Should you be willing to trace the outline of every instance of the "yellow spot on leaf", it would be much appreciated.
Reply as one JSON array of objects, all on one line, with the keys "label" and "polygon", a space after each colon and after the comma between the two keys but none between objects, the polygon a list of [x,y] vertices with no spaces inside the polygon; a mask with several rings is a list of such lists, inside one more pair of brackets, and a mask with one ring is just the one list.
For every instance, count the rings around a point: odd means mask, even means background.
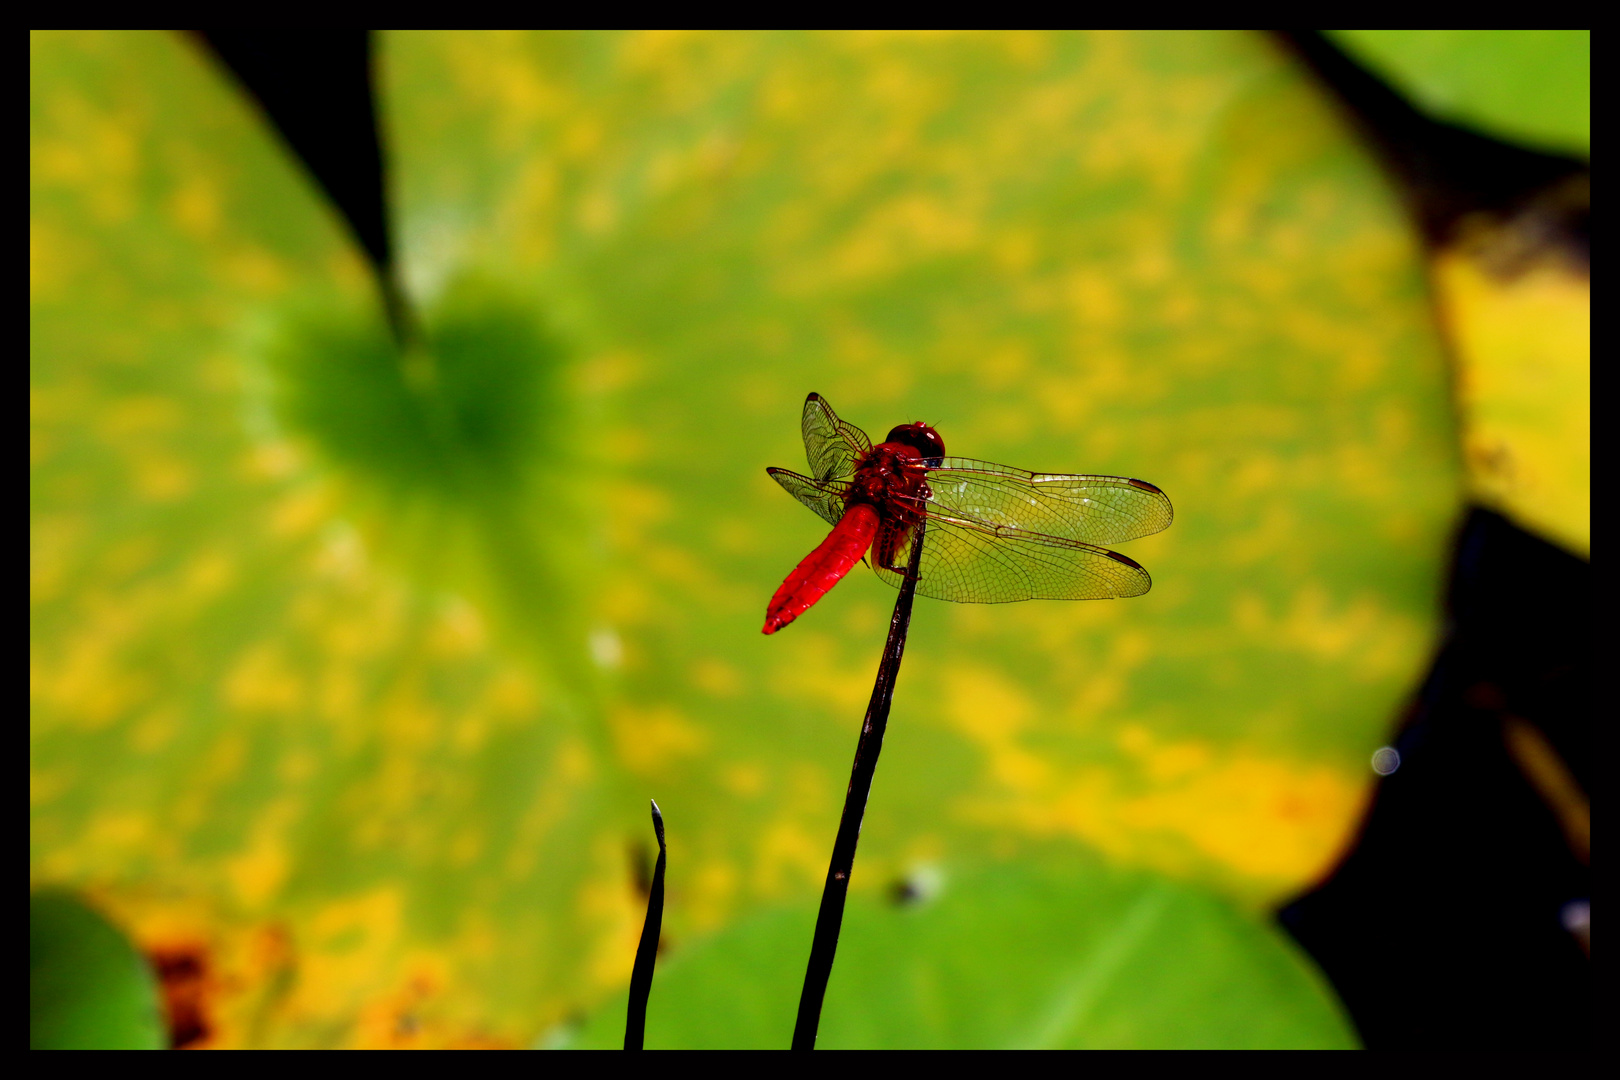
[{"label": "yellow spot on leaf", "polygon": [[1250,879],[1278,883],[1309,878],[1325,870],[1343,844],[1345,823],[1354,820],[1367,787],[1353,778],[1326,767],[1240,755],[1216,761],[1210,747],[1193,744],[1154,747],[1144,758],[1145,774],[1164,789],[1126,801],[1117,810],[1119,821],[1143,832],[1161,831],[1184,838],[1200,853]]},{"label": "yellow spot on leaf", "polygon": [[133,475],[134,488],[141,495],[155,502],[169,502],[190,493],[195,483],[195,474],[192,468],[178,457],[171,454],[145,450],[132,453],[128,459]]},{"label": "yellow spot on leaf", "polygon": [[139,754],[149,754],[157,751],[169,744],[182,728],[182,715],[174,706],[164,705],[152,710],[138,720],[130,733],[130,748]]},{"label": "yellow spot on leaf", "polygon": [[764,791],[766,782],[766,771],[761,765],[749,763],[733,765],[724,771],[723,780],[728,790],[739,796],[746,798],[756,797]]},{"label": "yellow spot on leaf", "polygon": [[464,599],[457,598],[445,605],[431,632],[430,647],[440,656],[450,658],[472,655],[482,651],[487,644],[487,633],[484,621],[475,607]]},{"label": "yellow spot on leaf", "polygon": [[211,177],[199,172],[193,172],[186,176],[171,196],[169,202],[169,210],[176,223],[184,233],[199,241],[206,241],[213,237],[219,228],[222,215],[220,194]]},{"label": "yellow spot on leaf", "polygon": [[812,833],[799,819],[779,819],[764,825],[757,835],[757,850],[753,875],[755,891],[764,896],[780,896],[826,875],[828,843],[826,838]]},{"label": "yellow spot on leaf", "polygon": [[712,696],[719,698],[731,698],[737,696],[743,684],[742,674],[734,667],[718,657],[707,657],[699,660],[693,665],[692,680],[695,686]]},{"label": "yellow spot on leaf", "polygon": [[249,910],[261,910],[273,899],[285,880],[290,868],[290,857],[285,833],[288,821],[294,809],[288,802],[261,812],[261,819],[254,828],[245,849],[225,862],[225,873],[237,901]]},{"label": "yellow spot on leaf", "polygon": [[595,939],[592,951],[587,963],[588,980],[594,990],[606,993],[622,988],[629,979],[645,914],[644,901],[629,885],[628,876],[622,872],[623,850],[610,845],[611,850],[599,851],[597,861],[613,866],[621,872],[604,874],[588,880],[579,892],[579,909],[587,924],[593,928]]},{"label": "yellow spot on leaf", "polygon": [[276,502],[272,511],[270,525],[273,532],[281,537],[290,538],[308,535],[330,516],[334,505],[333,491],[323,485],[312,485],[286,495]]},{"label": "yellow spot on leaf", "polygon": [[730,914],[739,883],[739,874],[735,865],[728,861],[706,861],[694,868],[686,893],[685,907],[695,929],[702,931],[716,927]]},{"label": "yellow spot on leaf", "polygon": [[668,705],[635,706],[625,705],[616,709],[609,719],[617,752],[628,769],[640,776],[658,776],[681,759],[691,757],[707,747],[710,740],[708,731],[694,724],[675,708]]},{"label": "yellow spot on leaf", "polygon": [[403,898],[398,886],[380,886],[365,893],[334,901],[313,914],[300,941],[298,981],[289,1006],[295,1011],[306,1011],[319,1015],[348,1015],[384,981],[397,958],[396,950],[403,928]]},{"label": "yellow spot on leaf", "polygon": [[300,707],[304,699],[304,678],[287,662],[280,644],[262,641],[251,646],[241,654],[225,678],[222,687],[225,701],[231,708],[247,712],[290,712]]}]

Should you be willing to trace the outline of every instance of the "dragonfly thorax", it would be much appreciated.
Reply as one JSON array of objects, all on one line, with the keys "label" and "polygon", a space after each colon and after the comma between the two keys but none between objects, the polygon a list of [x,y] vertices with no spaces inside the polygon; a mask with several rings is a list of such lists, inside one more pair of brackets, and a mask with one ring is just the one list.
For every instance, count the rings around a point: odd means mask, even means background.
[{"label": "dragonfly thorax", "polygon": [[875,507],[884,519],[910,523],[915,519],[918,500],[927,498],[928,488],[924,479],[926,472],[919,449],[907,442],[890,441],[871,448],[856,465],[845,500],[846,505],[865,504]]}]

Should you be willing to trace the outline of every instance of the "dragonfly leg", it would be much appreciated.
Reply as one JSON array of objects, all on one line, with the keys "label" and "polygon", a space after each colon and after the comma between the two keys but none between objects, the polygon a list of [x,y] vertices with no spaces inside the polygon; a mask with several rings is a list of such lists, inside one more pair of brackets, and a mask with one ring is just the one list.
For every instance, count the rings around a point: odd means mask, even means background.
[{"label": "dragonfly leg", "polygon": [[901,566],[890,565],[886,563],[879,563],[882,569],[896,573],[908,580],[916,581],[920,581],[920,572],[915,578],[910,574],[907,567]]},{"label": "dragonfly leg", "polygon": [[906,541],[908,530],[895,524],[887,524],[878,535],[869,551],[873,567],[899,574],[904,580],[920,581],[920,575],[914,578],[906,565],[907,560],[900,556]]}]

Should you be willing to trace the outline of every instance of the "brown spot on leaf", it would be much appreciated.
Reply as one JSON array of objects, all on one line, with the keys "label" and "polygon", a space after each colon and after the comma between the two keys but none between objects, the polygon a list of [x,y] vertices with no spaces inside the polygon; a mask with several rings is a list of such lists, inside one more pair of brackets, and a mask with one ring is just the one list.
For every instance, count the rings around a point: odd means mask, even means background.
[{"label": "brown spot on leaf", "polygon": [[174,1049],[197,1048],[206,1044],[214,1029],[209,1010],[209,999],[212,982],[206,949],[199,945],[182,945],[152,950],[148,956],[160,984],[168,1027],[170,1047]]}]

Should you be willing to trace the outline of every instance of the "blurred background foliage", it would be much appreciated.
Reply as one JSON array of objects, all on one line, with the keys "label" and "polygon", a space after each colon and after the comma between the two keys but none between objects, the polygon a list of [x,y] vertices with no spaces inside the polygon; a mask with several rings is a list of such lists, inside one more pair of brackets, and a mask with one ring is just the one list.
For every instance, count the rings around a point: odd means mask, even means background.
[{"label": "blurred background foliage", "polygon": [[[797,410],[812,389],[868,431],[926,418],[956,452],[1038,469],[1124,473],[1159,483],[1177,504],[1176,526],[1129,549],[1156,577],[1148,597],[1119,604],[920,605],[858,864],[850,928],[828,999],[828,1040],[847,1045],[1345,1045],[1354,1041],[1329,991],[1262,912],[1325,873],[1349,842],[1375,779],[1367,765],[1436,645],[1447,544],[1466,498],[1482,499],[1582,555],[1588,542],[1583,276],[1564,264],[1500,267],[1526,219],[1484,221],[1431,260],[1389,176],[1307,67],[1259,34],[750,35],[380,34],[375,71],[407,345],[395,344],[385,291],[344,222],[230,76],[192,40],[159,33],[44,33],[31,37],[31,882],[86,895],[161,963],[171,1015],[185,1002],[189,1046],[609,1044],[640,925],[649,793],[670,822],[668,973],[655,982],[648,1043],[786,1044],[767,1002],[790,1001],[892,592],[860,571],[779,638],[758,634],[765,599],[821,532],[762,472],[802,461]],[[1518,132],[1484,104],[1467,117]]]},{"label": "blurred background foliage", "polygon": [[1338,30],[1326,32],[1340,47],[1394,84],[1401,92],[1429,114],[1518,144],[1590,158],[1590,83],[1589,30]]}]

